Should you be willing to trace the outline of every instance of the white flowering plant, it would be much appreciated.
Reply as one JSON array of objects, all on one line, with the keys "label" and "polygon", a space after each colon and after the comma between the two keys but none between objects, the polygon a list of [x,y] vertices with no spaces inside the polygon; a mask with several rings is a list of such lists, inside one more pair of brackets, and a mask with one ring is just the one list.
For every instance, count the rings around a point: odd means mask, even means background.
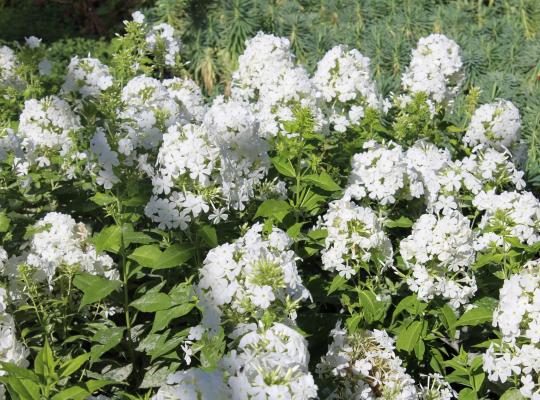
[{"label": "white flowering plant", "polygon": [[[540,398],[540,282],[537,257],[540,250],[540,203],[520,168],[520,111],[508,100],[478,105],[478,89],[467,86],[459,44],[440,33],[421,39],[403,76],[401,93],[383,94],[372,74],[369,59],[356,49],[338,45],[329,50],[312,73],[296,61],[289,40],[260,32],[247,42],[227,92],[211,98],[186,74],[179,35],[170,25],[148,23],[143,13],[135,12],[114,44],[116,50],[110,62],[90,56],[73,56],[63,73],[47,74],[46,47],[35,37],[19,48],[0,47],[0,235],[0,398],[205,400],[222,399],[443,399]],[[468,104],[464,115],[454,116],[457,97]]]}]

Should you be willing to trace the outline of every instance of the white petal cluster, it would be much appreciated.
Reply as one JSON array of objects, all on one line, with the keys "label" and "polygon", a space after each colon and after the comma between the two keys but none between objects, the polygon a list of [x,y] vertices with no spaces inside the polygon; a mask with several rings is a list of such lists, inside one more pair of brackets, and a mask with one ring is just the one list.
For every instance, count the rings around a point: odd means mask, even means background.
[{"label": "white petal cluster", "polygon": [[363,265],[375,265],[378,271],[382,271],[392,264],[393,249],[390,241],[384,232],[379,217],[369,208],[361,207],[356,205],[348,199],[344,198],[330,203],[328,212],[322,216],[319,225],[326,230],[328,234],[325,240],[325,248],[321,251],[322,265],[323,269],[330,271],[335,271],[347,279],[356,274]]},{"label": "white petal cluster", "polygon": [[488,374],[488,378],[493,381],[507,382],[508,380],[516,382],[521,393],[525,398],[536,399],[540,397],[540,260],[535,260],[526,264],[523,271],[506,279],[500,291],[499,303],[493,315],[493,326],[498,327],[502,334],[502,341],[498,343],[492,343],[484,356],[483,368]]},{"label": "white petal cluster", "polygon": [[194,123],[201,123],[207,108],[200,88],[194,81],[188,78],[183,79],[176,77],[169,79],[165,79],[162,84],[168,89],[169,94],[180,106],[181,119]]},{"label": "white petal cluster", "polygon": [[327,104],[326,116],[337,132],[344,132],[349,126],[359,124],[365,113],[367,107],[382,109],[382,100],[377,91],[375,83],[371,78],[370,65],[370,59],[364,56],[356,49],[349,50],[346,46],[338,45],[329,50],[317,65],[317,69],[312,79],[318,94]]},{"label": "white petal cluster", "polygon": [[236,334],[241,333],[237,347],[224,357],[221,362],[229,377],[227,381],[232,399],[262,399],[266,400],[279,399],[304,400],[312,399],[317,396],[317,387],[312,376],[308,371],[309,355],[306,340],[295,330],[281,323],[274,323],[270,328],[266,329],[261,325],[251,324],[239,327]]},{"label": "white petal cluster", "polygon": [[339,400],[352,399],[379,400],[418,400],[418,395],[414,380],[407,374],[401,360],[394,352],[394,341],[384,330],[360,331],[350,334],[338,323],[331,333],[333,340],[326,354],[317,366],[318,372],[322,379],[329,382],[329,387],[323,390],[321,398]]},{"label": "white petal cluster", "polygon": [[267,142],[259,136],[259,123],[247,104],[239,101],[230,101],[226,102],[219,96],[213,103],[204,117],[204,124],[209,134],[213,144],[219,148],[221,157],[220,174],[222,193],[228,204],[234,209],[243,210],[245,202],[254,196],[254,189],[267,174],[270,165]]},{"label": "white petal cluster", "polygon": [[164,136],[163,144],[159,151],[156,170],[153,174],[154,195],[146,207],[146,213],[163,228],[176,228],[187,229],[187,223],[194,218],[205,215],[215,223],[227,219],[226,209],[243,210],[246,202],[255,195],[255,190],[265,177],[270,165],[267,142],[258,135],[258,122],[246,103],[233,100],[226,102],[219,96],[205,114],[201,125],[172,126]]},{"label": "white petal cluster", "polygon": [[150,200],[145,209],[145,213],[162,228],[174,228],[187,229],[189,221],[210,210],[209,200],[219,201],[219,176],[217,170],[219,162],[219,149],[210,143],[207,132],[204,126],[190,124],[183,126],[177,124],[169,128],[163,139],[163,144],[159,151],[156,171],[152,179],[154,196]]},{"label": "white petal cluster", "polygon": [[262,324],[252,324],[239,325],[233,334],[236,346],[221,359],[219,368],[212,372],[205,372],[197,368],[193,368],[170,375],[165,386],[160,388],[153,400],[192,400],[205,399],[272,400],[276,399],[307,400],[317,397],[317,387],[312,376],[308,371],[309,355],[306,341],[297,331],[282,323],[275,323],[266,329]]},{"label": "white petal cluster", "polygon": [[78,93],[84,98],[98,98],[101,93],[113,85],[113,79],[108,66],[101,63],[98,59],[89,57],[85,58],[80,58],[76,56],[70,60],[62,89],[66,93]]},{"label": "white petal cluster", "polygon": [[95,172],[97,176],[96,180],[98,184],[102,186],[106,189],[110,189],[121,180],[115,175],[113,168],[118,166],[120,163],[118,153],[110,148],[105,129],[98,127],[90,141],[90,146],[91,154],[96,160],[96,164],[91,166],[91,169]]},{"label": "white petal cluster", "polygon": [[200,293],[201,304],[204,308],[202,325],[215,330],[222,321],[235,323],[259,319],[267,310],[280,317],[294,319],[296,306],[299,301],[307,299],[310,295],[303,285],[297,270],[295,253],[290,248],[292,241],[286,233],[275,227],[267,237],[262,233],[262,224],[254,224],[246,234],[233,243],[224,244],[213,249],[209,252],[200,271],[200,280],[197,286]]},{"label": "white petal cluster", "polygon": [[446,149],[440,149],[431,143],[424,141],[418,141],[406,151],[406,158],[408,165],[408,171],[415,171],[413,176],[417,176],[422,183],[423,187],[423,192],[428,206],[436,202],[438,198],[441,187],[440,177],[441,173],[447,169],[451,163],[451,157],[450,152]]},{"label": "white petal cluster", "polygon": [[117,279],[119,274],[114,265],[112,258],[105,254],[99,254],[93,245],[89,243],[90,233],[84,224],[76,222],[71,216],[55,212],[50,212],[37,222],[33,228],[34,233],[28,244],[29,249],[20,257],[9,259],[4,272],[15,287],[19,283],[21,267],[30,267],[32,272],[32,280],[39,282],[46,282],[51,288],[58,268],[70,268],[76,271],[84,271],[92,274],[101,275],[110,279]]},{"label": "white petal cluster", "polygon": [[316,103],[314,87],[306,70],[294,64],[294,56],[291,51],[289,40],[260,32],[256,36],[246,42],[245,52],[238,59],[239,66],[233,75],[232,86],[232,97],[253,103],[254,108],[261,125],[261,135],[265,137],[274,136],[282,129],[281,122],[293,120],[293,105],[299,105],[310,108],[316,121],[316,125],[322,129],[322,114]]},{"label": "white petal cluster", "polygon": [[459,46],[452,40],[441,34],[432,34],[419,40],[417,46],[412,52],[412,58],[410,64],[407,68],[402,77],[402,85],[405,90],[413,94],[421,92],[427,94],[429,99],[437,103],[449,100],[456,94],[460,87],[463,80],[463,75],[461,71],[462,65]]},{"label": "white petal cluster", "polygon": [[12,49],[7,46],[0,46],[0,90],[3,89],[10,88],[21,89],[23,85],[18,75],[17,69],[19,64],[15,53]]},{"label": "white petal cluster", "polygon": [[416,292],[419,299],[427,301],[439,296],[448,301],[452,307],[457,308],[467,303],[476,291],[476,280],[469,269],[475,260],[474,241],[474,236],[468,219],[458,212],[455,211],[446,215],[424,214],[413,225],[411,234],[400,242],[400,253],[407,267],[412,270],[412,276],[407,279],[407,283],[412,291]]},{"label": "white petal cluster", "polygon": [[205,399],[226,400],[230,399],[228,388],[225,383],[223,371],[219,369],[209,372],[196,368],[191,368],[187,370],[178,371],[168,376],[166,383],[158,391],[152,398],[152,400],[194,400]]},{"label": "white petal cluster", "polygon": [[437,173],[437,184],[432,184],[431,195],[428,202],[428,207],[437,211],[447,212],[447,210],[456,209],[471,205],[471,199],[482,191],[495,190],[499,191],[509,188],[523,189],[525,185],[523,178],[525,172],[519,171],[511,160],[511,154],[506,151],[500,152],[489,147],[479,146],[474,149],[471,155],[460,160],[451,161]]},{"label": "white petal cluster", "polygon": [[21,139],[21,145],[29,155],[30,159],[40,156],[46,156],[53,151],[65,155],[70,151],[74,143],[73,137],[81,127],[80,117],[74,113],[69,104],[64,100],[56,96],[49,96],[40,100],[32,99],[25,102],[24,108],[20,116],[19,123],[18,134]]},{"label": "white petal cluster", "polygon": [[[16,329],[13,317],[6,311],[8,299],[6,290],[0,286],[0,362],[12,363],[19,367],[24,368],[28,367],[29,364],[26,358],[29,356],[29,352],[18,340],[16,336]],[[6,375],[6,372],[0,367],[0,376]],[[0,395],[3,388],[0,384]]]},{"label": "white petal cluster", "polygon": [[497,149],[511,148],[514,143],[519,142],[520,134],[521,120],[519,111],[515,105],[511,102],[506,100],[498,100],[497,102],[483,105],[478,108],[474,113],[468,128],[463,139],[464,143],[470,147],[473,147],[479,144],[486,144]]},{"label": "white petal cluster", "polygon": [[383,205],[393,204],[399,199],[420,198],[424,192],[423,186],[415,170],[410,169],[404,152],[401,146],[395,143],[381,144],[371,140],[363,144],[365,151],[354,155],[352,161],[352,168],[349,178],[349,185],[345,192],[355,199],[360,200],[366,197]]},{"label": "white petal cluster", "polygon": [[177,36],[173,27],[166,23],[162,23],[153,26],[146,37],[146,42],[150,51],[156,53],[163,58],[166,65],[169,66],[175,66],[177,56],[180,52],[181,42]]},{"label": "white petal cluster", "polygon": [[141,75],[130,80],[122,90],[121,96],[124,106],[119,112],[119,118],[123,120],[121,137],[118,142],[118,152],[132,158],[136,155],[136,150],[140,148],[146,150],[158,147],[161,143],[162,137],[166,130],[180,119],[180,106],[171,96],[164,84],[159,80]]},{"label": "white petal cluster", "polygon": [[533,245],[540,241],[540,202],[531,192],[503,192],[499,195],[493,190],[486,192],[482,192],[477,195],[473,201],[474,206],[479,210],[485,212],[479,224],[483,234],[478,238],[477,248],[480,250],[493,246],[503,246],[505,238],[511,237],[516,238],[523,244],[528,245]]}]

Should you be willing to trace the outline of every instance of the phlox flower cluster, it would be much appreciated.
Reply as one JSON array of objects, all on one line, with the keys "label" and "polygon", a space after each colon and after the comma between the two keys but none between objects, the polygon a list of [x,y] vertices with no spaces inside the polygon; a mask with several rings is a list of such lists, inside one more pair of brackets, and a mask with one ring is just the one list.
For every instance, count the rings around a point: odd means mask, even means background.
[{"label": "phlox flower cluster", "polygon": [[110,279],[119,279],[119,274],[114,265],[112,258],[105,254],[98,253],[93,245],[89,243],[90,233],[85,225],[77,222],[68,215],[55,212],[50,212],[37,222],[33,228],[34,232],[27,246],[28,250],[24,251],[21,256],[10,258],[3,269],[3,274],[9,278],[13,298],[19,298],[24,297],[24,285],[23,278],[24,270],[28,269],[33,282],[44,282],[52,289],[54,280],[57,274],[58,269],[69,269],[73,273],[80,271],[103,276]]},{"label": "phlox flower cluster", "polygon": [[146,213],[162,227],[186,229],[188,222],[202,214],[209,214],[208,218],[216,223],[228,218],[227,209],[243,210],[246,202],[255,195],[255,190],[266,175],[270,164],[267,152],[267,141],[258,136],[258,124],[253,114],[245,103],[233,100],[226,102],[219,96],[204,115],[203,123],[198,125],[172,126],[165,135],[163,144],[158,154],[157,167],[153,175],[154,195],[146,207]]},{"label": "phlox flower cluster", "polygon": [[383,400],[418,400],[418,395],[414,380],[407,374],[401,360],[394,352],[394,340],[384,330],[360,331],[350,334],[338,323],[335,328],[331,331],[332,341],[326,354],[317,366],[317,370],[320,377],[329,382],[329,387],[322,390],[321,398],[340,400],[350,399]]},{"label": "phlox flower cluster", "polygon": [[226,102],[218,96],[205,115],[203,122],[210,134],[212,143],[220,149],[220,179],[223,195],[227,203],[234,209],[242,210],[246,202],[253,197],[255,188],[267,174],[270,163],[267,152],[269,148],[267,141],[259,136],[259,124],[254,114],[250,112],[248,104],[237,101],[230,101]]},{"label": "phlox flower cluster", "polygon": [[[0,287],[0,362],[12,363],[19,367],[24,368],[28,367],[29,364],[27,360],[29,353],[28,349],[23,346],[17,339],[15,323],[13,317],[7,312],[8,294],[4,288]],[[4,390],[3,385],[0,385],[0,399]],[[6,371],[2,369],[0,371],[0,376],[6,375]]]},{"label": "phlox flower cluster", "polygon": [[471,206],[471,199],[480,192],[495,189],[499,191],[510,188],[522,189],[526,186],[523,177],[525,172],[519,171],[511,160],[511,154],[506,151],[500,152],[487,146],[478,146],[474,148],[471,155],[462,159],[453,160],[448,150],[438,148],[427,141],[419,141],[405,151],[398,145],[392,142],[380,144],[370,140],[364,144],[364,151],[353,156],[350,176],[346,193],[356,200],[368,199],[382,205],[391,205],[397,201],[424,198],[428,210],[441,211],[445,212]]},{"label": "phlox flower cluster", "polygon": [[115,167],[122,166],[132,169],[136,165],[138,169],[148,175],[154,175],[154,163],[157,151],[162,144],[164,134],[174,125],[200,121],[205,111],[205,107],[200,89],[190,79],[173,78],[162,81],[141,75],[130,80],[122,90],[121,95],[123,105],[118,111],[118,117],[121,122],[118,131],[111,135],[106,134],[107,130],[101,127],[97,128],[90,142],[89,169],[96,178],[96,182],[108,189],[112,188],[120,179]]},{"label": "phlox flower cluster", "polygon": [[393,251],[391,242],[383,230],[380,218],[369,208],[358,206],[346,198],[329,203],[329,210],[321,218],[319,225],[326,230],[328,234],[325,240],[325,248],[321,251],[322,265],[323,269],[336,272],[347,279],[356,274],[360,268],[370,265],[374,265],[377,271],[382,271],[392,264]]},{"label": "phlox flower cluster", "polygon": [[[74,112],[66,101],[56,96],[49,96],[40,100],[32,99],[25,102],[24,108],[20,116],[17,135],[20,140],[20,145],[24,151],[26,157],[22,160],[16,160],[16,165],[20,162],[37,163],[40,167],[51,165],[50,157],[57,155],[67,157],[73,149],[75,136],[78,130],[82,128],[79,116]],[[73,155],[78,158],[81,155]]]},{"label": "phlox flower cluster", "polygon": [[374,141],[369,141],[363,144],[365,151],[354,155],[352,161],[352,167],[349,179],[349,184],[345,192],[354,199],[359,200],[365,198],[383,205],[389,205],[394,203],[399,199],[407,200],[421,197],[423,193],[423,187],[416,171],[409,168],[405,154],[401,146],[395,143],[380,144]]},{"label": "phlox flower cluster", "polygon": [[405,263],[406,267],[412,270],[412,274],[407,280],[410,289],[416,293],[421,300],[428,301],[436,297],[441,297],[448,301],[451,306],[456,308],[468,303],[469,299],[475,294],[477,288],[475,279],[471,272],[470,268],[475,260],[474,236],[468,219],[458,212],[455,211],[446,215],[424,214],[413,225],[411,234],[400,242],[400,253]]},{"label": "phlox flower cluster", "polygon": [[288,39],[266,34],[259,32],[256,36],[246,42],[245,52],[238,58],[238,68],[233,74],[231,94],[233,98],[251,102],[260,124],[260,132],[263,137],[276,136],[282,128],[282,123],[293,119],[293,109],[296,104],[311,109],[318,130],[323,128],[323,115],[317,104],[315,89],[306,70],[294,64],[294,56],[290,48],[290,43]]},{"label": "phlox flower cluster", "polygon": [[295,311],[299,302],[311,296],[303,285],[297,270],[295,253],[290,249],[292,241],[287,234],[275,227],[269,234],[263,233],[261,224],[254,224],[246,234],[233,243],[227,243],[210,250],[200,271],[200,280],[197,286],[201,304],[204,309],[202,323],[203,327],[216,330],[221,322],[236,324],[260,319],[266,313],[270,313],[282,320],[293,320],[297,317]]},{"label": "phlox flower cluster", "polygon": [[231,336],[235,339],[234,349],[230,350],[220,361],[218,369],[212,372],[206,372],[196,368],[174,373],[167,380],[167,384],[160,388],[153,400],[179,399],[186,400],[209,399],[262,400],[287,399],[294,400],[306,400],[316,398],[317,390],[313,377],[308,371],[309,355],[306,341],[296,330],[282,323],[275,323],[266,329],[262,324],[251,323],[246,325],[239,325]]},{"label": "phlox flower cluster", "polygon": [[11,48],[7,46],[0,46],[0,90],[8,88],[22,89],[23,84],[18,75],[17,70],[19,63],[16,56],[15,52]]},{"label": "phlox flower cluster", "polygon": [[118,140],[118,151],[130,160],[136,157],[138,148],[149,150],[160,146],[164,132],[181,118],[179,105],[170,95],[167,89],[162,82],[154,78],[141,75],[130,80],[122,90],[121,96],[124,106],[119,112],[119,119],[125,121],[122,125],[123,136]]},{"label": "phlox flower cluster", "polygon": [[[183,126],[178,124],[170,127],[163,138],[163,144],[159,150],[156,170],[152,178],[154,196],[150,200],[145,209],[146,215],[159,224],[160,228],[174,228],[187,229],[188,225],[192,218],[196,218],[202,213],[207,213],[210,208],[209,203],[216,204],[219,200],[219,191],[217,170],[219,162],[219,149],[210,143],[207,130],[203,126],[190,124]],[[219,212],[213,207],[214,213]]]},{"label": "phlox flower cluster", "polygon": [[173,27],[166,23],[163,23],[152,26],[152,27],[146,37],[146,42],[150,51],[158,56],[163,58],[165,65],[172,67],[176,65],[176,59],[180,52],[181,42],[177,36]]},{"label": "phlox flower cluster", "polygon": [[510,380],[517,382],[519,390],[525,398],[536,399],[540,398],[540,260],[535,260],[526,264],[523,271],[506,279],[500,291],[499,303],[493,314],[493,326],[498,327],[503,335],[500,342],[493,342],[484,355],[483,367],[491,381],[499,381],[504,383]]},{"label": "phlox flower cluster", "polygon": [[473,114],[471,121],[463,138],[463,142],[469,146],[473,147],[479,144],[486,144],[497,149],[511,148],[513,144],[517,143],[520,138],[520,133],[521,121],[519,111],[515,105],[511,102],[506,100],[498,100],[497,102],[482,105]]},{"label": "phlox flower cluster", "polygon": [[525,245],[533,245],[540,241],[540,202],[531,192],[503,192],[498,194],[493,190],[485,192],[480,192],[473,201],[477,209],[484,212],[481,220],[479,226],[481,233],[477,241],[477,247],[480,251],[494,246],[508,249],[509,244],[504,240],[509,237],[517,238],[519,242]]},{"label": "phlox flower cluster", "polygon": [[329,121],[337,132],[345,132],[349,126],[358,124],[364,116],[366,108],[381,109],[383,104],[374,82],[371,77],[369,58],[365,57],[356,49],[349,50],[346,46],[338,45],[329,50],[322,59],[318,62],[317,69],[312,79],[318,95],[326,102],[328,109],[324,111]]},{"label": "phlox flower cluster", "polygon": [[417,46],[412,52],[411,62],[402,76],[402,85],[404,90],[412,94],[419,93],[423,93],[427,94],[430,100],[437,104],[452,99],[458,91],[463,80],[462,63],[459,46],[452,40],[441,34],[432,34],[419,40]]},{"label": "phlox flower cluster", "polygon": [[82,98],[98,98],[101,93],[109,88],[113,85],[113,78],[109,71],[109,67],[95,58],[87,57],[82,59],[76,56],[71,59],[65,76],[65,80],[61,90],[66,93],[76,93],[80,94]]}]

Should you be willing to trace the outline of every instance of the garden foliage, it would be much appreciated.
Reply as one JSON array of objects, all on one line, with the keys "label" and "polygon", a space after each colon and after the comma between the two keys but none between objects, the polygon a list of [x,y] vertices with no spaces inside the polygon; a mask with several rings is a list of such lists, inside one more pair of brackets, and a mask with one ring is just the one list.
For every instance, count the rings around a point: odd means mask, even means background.
[{"label": "garden foliage", "polygon": [[227,89],[210,99],[189,74],[178,31],[166,23],[149,23],[143,14],[135,11],[107,60],[75,54],[67,65],[57,65],[41,40],[33,36],[17,47],[0,46],[0,226],[1,237],[0,258],[0,379],[3,396],[14,399],[425,399],[540,399],[540,204],[523,169],[526,157],[523,110],[507,99],[483,100],[483,89],[473,85],[459,41],[434,32],[411,45],[409,60],[391,94],[381,90],[371,59],[348,44],[335,44],[308,70],[295,56],[296,42],[260,31],[239,45]]}]

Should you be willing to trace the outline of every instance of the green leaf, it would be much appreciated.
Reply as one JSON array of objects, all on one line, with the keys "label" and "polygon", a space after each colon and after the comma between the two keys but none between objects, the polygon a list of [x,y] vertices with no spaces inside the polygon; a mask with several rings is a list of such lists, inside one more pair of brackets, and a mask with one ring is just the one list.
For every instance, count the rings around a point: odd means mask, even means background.
[{"label": "green leaf", "polygon": [[504,393],[500,398],[500,400],[524,400],[525,398],[518,389],[514,388],[511,388],[504,392]]},{"label": "green leaf", "polygon": [[478,398],[476,392],[472,389],[468,388],[464,388],[459,392],[458,399],[461,400],[477,400]]},{"label": "green leaf", "polygon": [[441,313],[440,316],[442,320],[443,323],[452,336],[451,337],[453,340],[456,326],[457,318],[452,308],[446,304],[440,309]]},{"label": "green leaf", "polygon": [[377,302],[376,298],[374,294],[365,290],[363,290],[358,292],[359,298],[359,302],[362,306],[362,310],[368,322],[372,322],[375,318],[377,306]]},{"label": "green leaf", "polygon": [[318,175],[307,175],[302,178],[305,181],[312,184],[317,187],[330,192],[340,191],[341,187],[335,182],[329,174],[323,171]]},{"label": "green leaf", "polygon": [[144,245],[137,248],[127,257],[134,260],[141,265],[145,267],[154,268],[159,262],[162,253],[159,246],[154,244],[155,245]]},{"label": "green leaf", "polygon": [[63,390],[52,397],[51,400],[83,400],[92,395],[90,392],[81,386],[77,385]]},{"label": "green leaf", "polygon": [[397,337],[396,346],[398,350],[403,350],[409,353],[413,350],[416,344],[420,338],[423,327],[423,323],[419,321],[414,321],[405,329],[400,332]]},{"label": "green leaf", "polygon": [[71,375],[82,367],[82,365],[90,359],[90,353],[85,353],[63,363],[59,371],[60,377],[63,378]]},{"label": "green leaf", "polygon": [[92,363],[96,361],[106,352],[113,348],[121,342],[125,328],[121,327],[111,327],[109,328],[104,328],[97,331],[92,339],[94,343],[99,343],[91,347],[91,357]]},{"label": "green leaf", "polygon": [[96,194],[88,199],[98,205],[103,206],[116,202],[118,200],[114,196],[102,193],[96,193]]},{"label": "green leaf", "polygon": [[492,321],[493,311],[485,307],[476,307],[464,313],[459,319],[456,324],[456,326],[475,326],[484,323]]},{"label": "green leaf", "polygon": [[425,303],[421,303],[417,297],[415,293],[404,298],[399,302],[394,311],[392,315],[392,324],[398,316],[404,311],[407,311],[411,315],[416,315],[421,312],[425,309],[427,305]]},{"label": "green leaf", "polygon": [[479,256],[473,266],[473,269],[477,270],[488,264],[493,263],[499,263],[504,259],[505,255],[503,254],[484,254]]},{"label": "green leaf", "polygon": [[0,362],[1,370],[5,371],[10,377],[20,379],[24,379],[32,381],[37,383],[39,382],[39,378],[34,372],[29,369],[19,367],[12,363]]},{"label": "green leaf", "polygon": [[212,226],[208,225],[202,225],[197,231],[198,234],[209,247],[212,248],[216,247],[219,243],[218,242],[216,229]]},{"label": "green leaf", "polygon": [[347,279],[346,279],[340,275],[336,275],[333,279],[331,284],[329,288],[328,289],[328,295],[329,295],[338,290],[340,290],[346,287],[347,285]]},{"label": "green leaf", "polygon": [[54,373],[55,368],[55,364],[53,355],[50,347],[46,339],[43,347],[38,353],[35,360],[34,366],[34,370],[37,375],[44,377],[48,377]]},{"label": "green leaf", "polygon": [[263,202],[258,208],[254,218],[261,217],[269,218],[273,218],[280,222],[281,222],[286,215],[291,211],[291,207],[286,201],[282,200],[272,199],[268,199]]},{"label": "green leaf", "polygon": [[136,300],[129,305],[143,312],[154,312],[167,309],[174,305],[172,300],[166,293],[160,293],[150,292]]},{"label": "green leaf", "polygon": [[[158,266],[153,269],[163,269],[175,267],[183,264],[190,259],[195,255],[195,250],[192,246],[188,246],[179,244],[175,244],[167,248],[165,251],[164,251]],[[216,240],[216,246],[217,244],[217,238]]]},{"label": "green leaf", "polygon": [[83,293],[80,306],[81,308],[86,305],[98,302],[106,297],[111,293],[122,285],[122,282],[105,278],[87,273],[78,273],[75,277],[73,281],[74,286],[81,290]]},{"label": "green leaf", "polygon": [[18,395],[21,400],[39,400],[42,398],[40,394],[40,388],[38,384],[30,380],[26,379],[20,379],[9,376],[7,377],[1,377],[0,382],[3,382],[7,387],[9,392]]},{"label": "green leaf", "polygon": [[181,317],[187,314],[194,308],[195,304],[191,303],[181,304],[182,305],[175,306],[167,310],[162,310],[156,312],[151,332],[152,333],[159,331],[167,327],[170,321],[174,320],[173,319]]},{"label": "green leaf", "polygon": [[288,236],[294,239],[298,237],[301,231],[302,226],[306,224],[306,222],[300,222],[296,223],[287,229],[286,234],[287,232]]},{"label": "green leaf", "polygon": [[194,248],[190,246],[185,246],[178,244],[173,245],[169,247],[163,252],[160,250],[159,246],[154,244],[155,245],[146,245],[138,247],[128,258],[135,260],[141,265],[153,269],[164,269],[176,267],[188,261],[194,254]]},{"label": "green leaf", "polygon": [[275,157],[271,159],[271,160],[277,171],[281,174],[288,177],[295,178],[296,176],[296,172],[290,160],[277,157]]},{"label": "green leaf", "polygon": [[401,216],[401,217],[395,220],[390,220],[390,219],[385,221],[384,225],[389,228],[407,228],[412,227],[413,223],[413,221],[408,218],[404,216]]},{"label": "green leaf", "polygon": [[105,228],[99,233],[92,238],[92,242],[96,248],[96,252],[109,251],[117,254],[120,249],[121,245],[122,234],[120,226],[113,225]]},{"label": "green leaf", "polygon": [[8,231],[11,221],[7,216],[5,212],[1,212],[0,215],[0,233],[4,233]]}]

